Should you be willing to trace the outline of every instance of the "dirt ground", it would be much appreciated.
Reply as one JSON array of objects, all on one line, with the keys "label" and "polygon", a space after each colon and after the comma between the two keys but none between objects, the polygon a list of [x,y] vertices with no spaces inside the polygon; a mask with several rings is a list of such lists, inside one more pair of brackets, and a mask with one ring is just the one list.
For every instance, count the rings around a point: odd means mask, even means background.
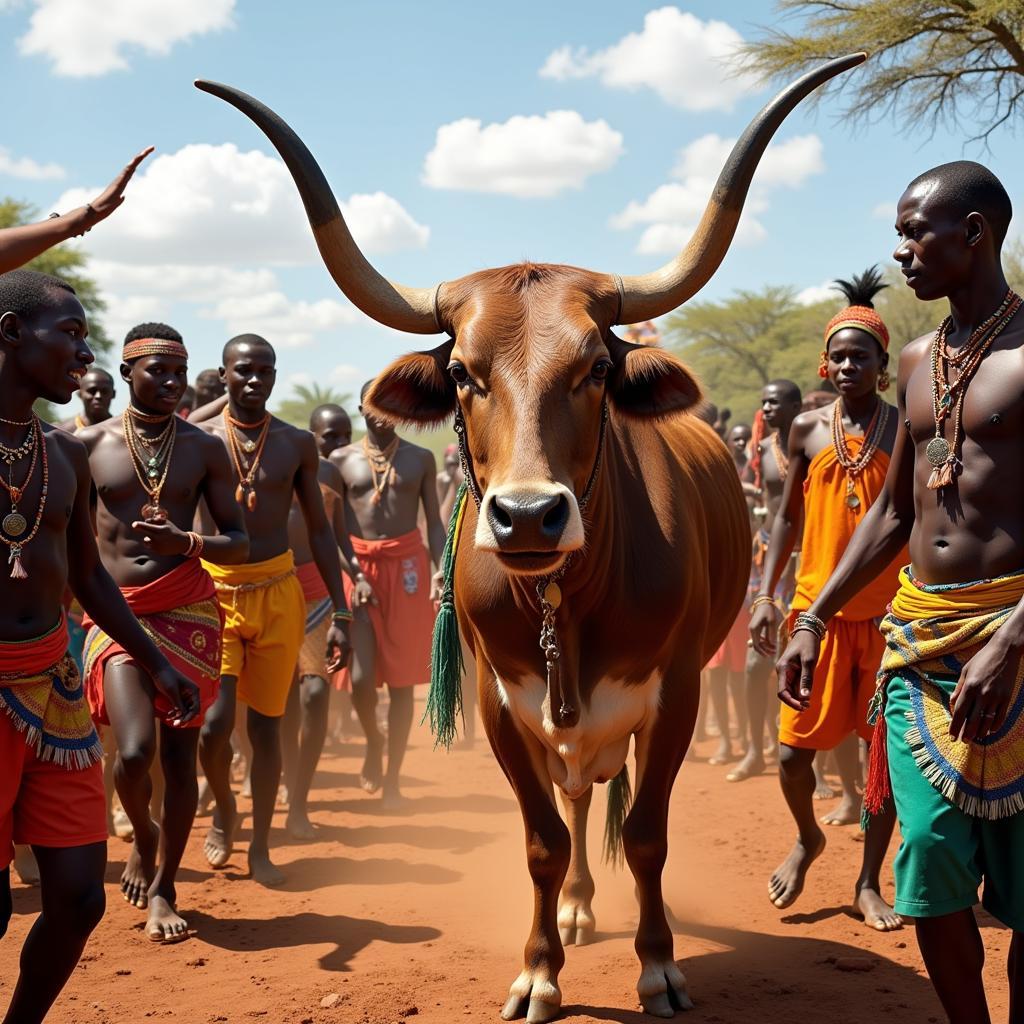
[{"label": "dirt ground", "polygon": [[[428,732],[417,727],[407,763],[407,810],[390,816],[355,786],[360,750],[354,742],[325,754],[310,807],[320,838],[304,846],[285,842],[282,813],[275,822],[276,859],[289,875],[283,890],[263,890],[244,877],[247,830],[228,868],[215,872],[206,868],[200,845],[210,819],[197,819],[179,886],[180,907],[196,933],[188,942],[160,947],[145,940],[142,913],[122,902],[117,885],[128,847],[117,839],[109,841],[108,911],[49,1020],[56,1022],[138,1022],[142,1021],[400,1024],[403,1020],[494,1022],[520,961],[532,911],[518,808],[482,737],[472,752],[434,753]],[[776,911],[766,899],[767,876],[792,843],[794,833],[772,772],[742,784],[731,784],[702,758],[685,764],[674,791],[665,895],[675,917],[675,950],[697,1006],[686,1018],[690,1024],[919,1022],[944,1020],[921,965],[911,930],[884,936],[869,932],[847,912],[861,850],[853,828],[830,829],[828,850],[815,867],[802,900],[789,913]],[[653,1020],[641,1014],[634,988],[639,971],[632,947],[635,918],[632,879],[602,866],[596,868],[598,941],[569,952],[561,977],[565,1021],[639,1023]],[[12,927],[0,947],[0,1006],[6,1005],[16,976],[18,948],[39,906],[38,891],[16,886]],[[983,920],[995,1021],[1006,1019],[1005,957],[1009,934],[987,917]],[[598,862],[604,807],[599,793],[591,819],[592,859]],[[848,956],[868,970],[845,971]]]}]

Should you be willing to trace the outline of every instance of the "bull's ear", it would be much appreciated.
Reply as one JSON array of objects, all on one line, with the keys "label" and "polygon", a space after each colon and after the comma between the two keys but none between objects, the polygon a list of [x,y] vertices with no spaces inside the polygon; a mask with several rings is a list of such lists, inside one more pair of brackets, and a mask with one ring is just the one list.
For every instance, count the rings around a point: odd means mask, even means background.
[{"label": "bull's ear", "polygon": [[609,333],[606,342],[614,364],[609,386],[609,395],[617,411],[624,415],[639,418],[657,418],[689,409],[703,398],[698,383],[684,365],[674,356],[660,348],[629,343]]},{"label": "bull's ear", "polygon": [[456,389],[447,369],[454,341],[449,338],[445,343],[433,350],[405,355],[394,362],[378,375],[363,402],[363,407],[374,415],[391,422],[418,425],[434,425],[442,422],[454,413],[456,405]]}]

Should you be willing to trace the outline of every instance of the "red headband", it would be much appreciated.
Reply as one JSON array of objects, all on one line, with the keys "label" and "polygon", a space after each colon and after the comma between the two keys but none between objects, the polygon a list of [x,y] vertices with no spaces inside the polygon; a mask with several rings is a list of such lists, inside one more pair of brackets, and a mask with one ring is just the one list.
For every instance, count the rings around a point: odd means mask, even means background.
[{"label": "red headband", "polygon": [[157,355],[166,355],[188,360],[188,351],[182,342],[166,339],[142,338],[125,343],[122,353],[122,361],[132,361],[143,357]]},{"label": "red headband", "polygon": [[841,329],[850,327],[862,330],[871,335],[880,344],[884,351],[888,351],[889,341],[889,332],[881,317],[873,308],[859,305],[847,307],[830,320],[825,330],[824,338],[826,349],[832,336]]}]

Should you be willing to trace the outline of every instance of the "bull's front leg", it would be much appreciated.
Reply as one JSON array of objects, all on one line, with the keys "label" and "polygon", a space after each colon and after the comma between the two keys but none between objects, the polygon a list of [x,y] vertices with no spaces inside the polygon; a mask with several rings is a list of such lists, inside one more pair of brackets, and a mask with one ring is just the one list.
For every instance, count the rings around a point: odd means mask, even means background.
[{"label": "bull's front leg", "polygon": [[570,860],[570,840],[569,833],[556,808],[551,782],[544,768],[544,758],[538,742],[524,737],[513,722],[511,713],[500,701],[492,676],[491,686],[481,686],[481,708],[487,733],[493,750],[516,794],[524,821],[528,866],[534,889],[534,913],[532,927],[524,951],[524,969],[511,985],[508,998],[501,1012],[502,1019],[511,1020],[525,1016],[528,1024],[542,1024],[558,1016],[562,999],[557,978],[565,959],[557,923],[557,898]]},{"label": "bull's front leg", "polygon": [[596,929],[592,907],[595,885],[588,863],[586,840],[588,814],[593,793],[593,786],[589,786],[576,800],[567,797],[560,789],[558,794],[571,836],[571,855],[567,873],[560,897],[558,915],[559,934],[563,944],[582,946],[593,941]]},{"label": "bull's front leg", "polygon": [[662,1017],[672,1017],[676,1011],[692,1009],[693,1004],[687,992],[686,979],[674,959],[672,934],[667,922],[662,892],[662,874],[667,855],[667,818],[672,786],[689,744],[696,718],[700,686],[699,669],[689,668],[668,673],[662,687],[662,698],[656,720],[646,726],[637,737],[637,786],[635,800],[623,828],[624,853],[637,883],[640,912],[635,947],[641,963],[641,972],[637,989],[643,1009],[648,1013]]}]

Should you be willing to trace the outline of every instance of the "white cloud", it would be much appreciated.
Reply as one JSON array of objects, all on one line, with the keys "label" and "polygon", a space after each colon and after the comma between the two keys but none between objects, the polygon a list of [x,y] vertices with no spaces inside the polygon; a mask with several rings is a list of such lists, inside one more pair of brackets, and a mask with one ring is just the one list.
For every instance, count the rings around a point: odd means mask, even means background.
[{"label": "white cloud", "polygon": [[[680,151],[672,176],[678,179],[658,187],[645,200],[629,202],[625,209],[610,219],[610,226],[622,230],[645,225],[636,248],[641,254],[676,252],[686,244],[699,221],[718,176],[735,141],[709,133],[697,139]],[[818,135],[805,135],[769,146],[757,169],[735,239],[739,245],[753,245],[763,240],[768,233],[757,217],[768,209],[770,192],[782,187],[799,187],[810,177],[824,171],[823,146]]]},{"label": "white cloud", "polygon": [[837,290],[832,282],[828,281],[802,289],[795,297],[797,303],[806,306],[814,305],[824,301],[835,301],[838,297]]},{"label": "white cloud", "polygon": [[[101,229],[88,237],[88,252],[101,259],[128,264],[310,264],[320,262],[297,191],[282,161],[256,150],[242,152],[234,145],[191,144],[151,160],[129,186],[124,204]],[[417,223],[398,201],[382,192],[367,195],[354,195],[340,205],[351,216],[350,227],[357,242],[369,253],[425,246],[430,229]],[[102,188],[71,189],[59,198],[54,208],[62,211],[82,205]]]},{"label": "white cloud", "polygon": [[362,383],[365,375],[361,369],[351,364],[335,364],[330,373],[330,383],[348,386]]},{"label": "white cloud", "polygon": [[12,177],[33,180],[50,180],[63,178],[67,175],[64,168],[58,164],[52,163],[41,164],[31,158],[23,157],[14,157],[6,147],[0,147],[0,173]]},{"label": "white cloud", "polygon": [[28,32],[17,41],[22,55],[48,57],[57,75],[73,77],[91,77],[129,68],[125,50],[138,49],[148,56],[166,56],[175,44],[199,35],[233,27],[234,0],[90,0],[34,0],[35,9],[31,17]]},{"label": "white cloud", "polygon": [[277,348],[297,348],[309,346],[320,335],[337,329],[367,322],[363,314],[350,305],[333,299],[323,299],[315,301],[292,300],[282,291],[275,290],[248,296],[227,297],[200,311],[202,317],[223,321],[228,336],[248,332],[257,333],[267,338]]},{"label": "white cloud", "polygon": [[584,47],[565,46],[551,53],[539,73],[543,77],[559,80],[598,77],[606,86],[629,90],[650,88],[669,104],[688,111],[732,110],[737,100],[758,90],[756,81],[751,75],[736,73],[738,48],[744,42],[738,32],[725,22],[713,20],[704,22],[692,14],[670,6],[650,11],[645,15],[642,31],[628,34],[608,48],[591,52]]},{"label": "white cloud", "polygon": [[464,118],[438,128],[434,147],[425,158],[423,180],[427,185],[437,188],[499,193],[521,197],[550,197],[568,189],[580,188],[590,175],[609,169],[623,152],[622,135],[602,120],[587,122],[576,111],[558,110],[543,115],[515,116],[502,123],[483,125],[479,119]]}]

